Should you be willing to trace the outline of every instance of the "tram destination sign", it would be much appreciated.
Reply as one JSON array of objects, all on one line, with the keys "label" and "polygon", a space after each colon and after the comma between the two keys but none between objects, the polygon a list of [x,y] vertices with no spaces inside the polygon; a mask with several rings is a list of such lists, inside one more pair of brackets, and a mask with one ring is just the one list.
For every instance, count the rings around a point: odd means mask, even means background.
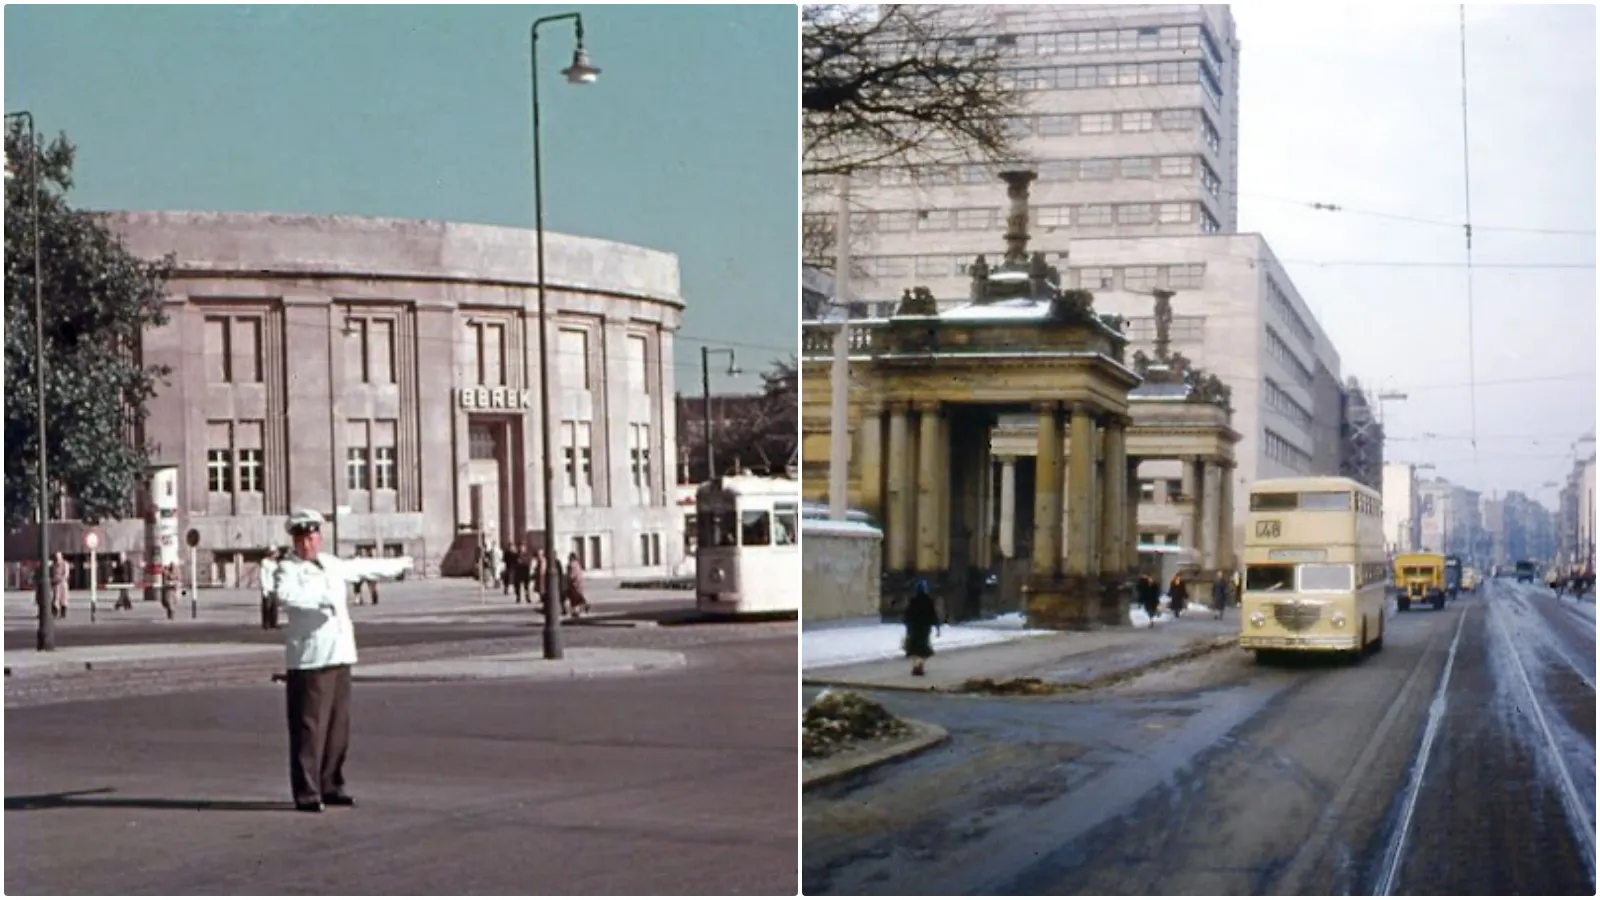
[{"label": "tram destination sign", "polygon": [[470,410],[523,410],[532,407],[531,389],[480,386],[458,389],[457,394],[459,408]]}]

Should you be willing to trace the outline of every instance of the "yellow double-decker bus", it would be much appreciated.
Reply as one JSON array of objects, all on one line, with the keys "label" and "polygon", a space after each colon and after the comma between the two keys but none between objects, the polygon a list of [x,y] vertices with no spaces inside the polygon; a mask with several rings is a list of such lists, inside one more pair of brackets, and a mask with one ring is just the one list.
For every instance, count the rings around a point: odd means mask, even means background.
[{"label": "yellow double-decker bus", "polygon": [[1241,604],[1241,648],[1255,651],[1259,661],[1278,651],[1345,653],[1357,658],[1368,650],[1381,651],[1388,567],[1382,530],[1381,494],[1365,485],[1344,477],[1301,477],[1258,481],[1251,487],[1242,558],[1245,570]]}]

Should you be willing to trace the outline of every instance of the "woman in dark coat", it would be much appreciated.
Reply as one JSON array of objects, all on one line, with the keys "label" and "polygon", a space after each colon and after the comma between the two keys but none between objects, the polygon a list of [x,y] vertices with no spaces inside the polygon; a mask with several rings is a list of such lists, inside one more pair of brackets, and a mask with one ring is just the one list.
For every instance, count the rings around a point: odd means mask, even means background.
[{"label": "woman in dark coat", "polygon": [[934,653],[931,643],[931,634],[940,628],[940,619],[934,600],[929,593],[926,581],[919,580],[915,586],[915,591],[905,610],[903,620],[906,629],[905,646],[906,655],[913,660],[912,675],[917,676],[925,675],[925,663]]},{"label": "woman in dark coat", "polygon": [[1181,573],[1174,575],[1168,590],[1169,604],[1174,616],[1179,617],[1188,600],[1188,590]]},{"label": "woman in dark coat", "polygon": [[1138,601],[1146,612],[1152,625],[1155,621],[1159,607],[1160,591],[1159,586],[1147,572],[1140,577],[1136,591]]}]

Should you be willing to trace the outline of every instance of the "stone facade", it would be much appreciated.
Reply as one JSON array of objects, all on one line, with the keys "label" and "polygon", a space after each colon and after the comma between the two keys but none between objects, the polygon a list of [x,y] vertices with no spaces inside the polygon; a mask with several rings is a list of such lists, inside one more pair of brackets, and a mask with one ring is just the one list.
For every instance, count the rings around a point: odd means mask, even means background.
[{"label": "stone facade", "polygon": [[[282,517],[300,506],[340,514],[328,537],[340,554],[366,549],[417,557],[419,575],[461,568],[479,528],[499,541],[538,540],[542,526],[540,377],[549,372],[557,484],[557,548],[578,552],[592,572],[667,572],[682,557],[682,523],[672,501],[676,464],[673,346],[683,313],[677,258],[666,252],[546,232],[551,365],[540,364],[535,234],[526,230],[438,222],[258,214],[133,212],[110,214],[109,223],[137,256],[176,255],[164,326],[146,332],[141,350],[145,363],[170,365],[173,374],[151,404],[143,438],[155,447],[153,462],[179,465],[182,527],[200,531],[202,582],[247,583],[264,549],[283,543]],[[102,525],[102,552],[143,555],[143,523],[136,520]],[[54,546],[82,547],[81,524],[54,525]]]}]

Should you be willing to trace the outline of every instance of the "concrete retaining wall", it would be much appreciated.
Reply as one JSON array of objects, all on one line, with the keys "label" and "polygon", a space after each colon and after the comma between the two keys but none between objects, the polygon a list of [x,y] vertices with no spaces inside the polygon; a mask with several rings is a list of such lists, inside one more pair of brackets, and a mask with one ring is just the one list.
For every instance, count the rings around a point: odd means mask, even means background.
[{"label": "concrete retaining wall", "polygon": [[816,520],[802,520],[802,567],[803,571],[802,622],[812,622],[848,618],[875,617],[879,615],[882,562],[882,532],[874,527],[859,523]]}]

